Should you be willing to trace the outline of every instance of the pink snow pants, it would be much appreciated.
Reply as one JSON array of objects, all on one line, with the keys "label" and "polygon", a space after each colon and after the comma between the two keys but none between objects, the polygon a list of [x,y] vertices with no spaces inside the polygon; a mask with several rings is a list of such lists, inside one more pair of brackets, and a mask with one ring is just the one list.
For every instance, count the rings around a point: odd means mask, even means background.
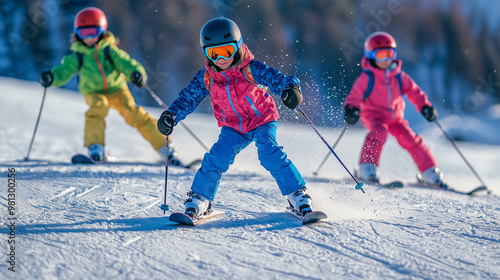
[{"label": "pink snow pants", "polygon": [[423,172],[428,169],[436,166],[435,160],[430,151],[425,145],[421,136],[416,135],[411,129],[407,121],[403,119],[395,119],[387,121],[379,119],[372,119],[362,118],[362,121],[366,128],[370,131],[366,137],[360,159],[360,163],[371,163],[377,166],[379,165],[379,161],[383,146],[387,138],[388,133],[394,136],[397,140],[400,146],[409,152],[420,171]]}]

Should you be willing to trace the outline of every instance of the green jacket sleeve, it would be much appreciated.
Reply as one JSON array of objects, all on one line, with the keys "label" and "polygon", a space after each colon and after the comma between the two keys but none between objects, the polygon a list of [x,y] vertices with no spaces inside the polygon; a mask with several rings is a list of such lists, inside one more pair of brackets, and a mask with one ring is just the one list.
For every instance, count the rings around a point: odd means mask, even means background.
[{"label": "green jacket sleeve", "polygon": [[63,57],[61,64],[56,66],[51,69],[51,71],[54,77],[54,80],[51,86],[61,86],[67,83],[78,71],[78,59],[76,53],[72,51],[72,53]]},{"label": "green jacket sleeve", "polygon": [[131,73],[135,71],[139,71],[142,74],[144,78],[148,78],[146,72],[143,66],[138,62],[134,59],[130,57],[128,53],[120,49],[116,46],[110,46],[110,56],[117,70],[122,73],[126,76],[127,80],[130,80]]}]

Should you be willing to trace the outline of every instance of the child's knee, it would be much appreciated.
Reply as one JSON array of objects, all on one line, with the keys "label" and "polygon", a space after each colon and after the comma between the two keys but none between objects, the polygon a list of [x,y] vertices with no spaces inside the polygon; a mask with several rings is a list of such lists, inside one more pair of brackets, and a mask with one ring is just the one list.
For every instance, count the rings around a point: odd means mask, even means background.
[{"label": "child's knee", "polygon": [[261,164],[266,170],[271,171],[281,168],[281,167],[289,165],[289,161],[286,154],[283,150],[283,146],[272,146],[274,147],[269,147],[265,149],[258,149],[258,156]]},{"label": "child's knee", "polygon": [[107,116],[109,109],[109,107],[104,104],[99,104],[95,106],[92,106],[87,110],[86,115],[87,118],[104,118]]},{"label": "child's knee", "polygon": [[215,155],[211,153],[207,153],[204,158],[203,161],[202,166],[210,170],[216,170],[222,173],[226,172],[229,168],[233,161],[234,157],[227,156]]},{"label": "child's knee", "polygon": [[89,106],[90,106],[86,113],[86,117],[91,118],[103,118],[108,114],[109,108],[109,103],[106,97],[99,95],[90,95],[86,97],[86,101]]},{"label": "child's knee", "polygon": [[155,128],[156,126],[156,121],[153,120],[152,116],[145,111],[142,107],[135,107],[133,108],[123,108],[119,111],[122,116],[126,122],[130,125],[134,127],[139,127],[143,125],[145,125],[149,123],[153,123]]}]

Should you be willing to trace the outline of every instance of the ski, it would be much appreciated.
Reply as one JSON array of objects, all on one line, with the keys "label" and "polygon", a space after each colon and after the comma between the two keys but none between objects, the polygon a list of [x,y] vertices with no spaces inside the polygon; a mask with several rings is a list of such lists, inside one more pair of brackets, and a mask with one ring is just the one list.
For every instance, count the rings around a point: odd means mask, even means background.
[{"label": "ski", "polygon": [[425,183],[416,182],[407,184],[409,186],[419,188],[423,188],[440,190],[447,191],[459,194],[467,195],[472,196],[478,193],[478,192],[485,191],[486,191],[488,195],[490,192],[485,186],[479,186],[469,191],[460,191],[450,187],[446,188],[442,188],[438,186],[423,184]]},{"label": "ski", "polygon": [[[184,164],[182,161],[178,160],[174,163],[170,161],[168,166],[177,167],[188,169],[195,169],[201,164],[202,160],[203,159],[195,159],[190,162],[191,163]],[[161,164],[164,165],[165,163],[164,159],[163,161],[162,161],[157,164]]]},{"label": "ski", "polygon": [[94,164],[106,162],[106,160],[102,161],[94,161],[93,159],[86,155],[82,154],[74,154],[76,155],[72,156],[71,161],[73,164]]},{"label": "ski", "polygon": [[[71,161],[74,164],[92,164],[113,163],[119,163],[121,162],[117,162],[115,158],[108,155],[106,155],[105,160],[101,161],[95,161],[87,155],[78,153],[72,156]],[[179,167],[187,169],[194,169],[199,165],[201,164],[202,160],[203,159],[196,159],[187,164],[175,165],[170,163],[172,166]],[[165,165],[164,161],[160,163]]]},{"label": "ski", "polygon": [[379,188],[384,188],[391,189],[402,188],[404,187],[404,183],[398,180],[393,181],[386,183],[366,182],[365,183],[363,179],[359,178],[359,171],[357,170],[354,171],[355,174],[354,175],[357,179],[358,180],[363,182],[364,184],[369,185],[375,186]]},{"label": "ski", "polygon": [[[179,164],[175,164],[171,162],[169,162],[169,165],[173,167],[178,167],[187,169],[191,169],[193,170],[195,169],[201,164],[202,160],[203,159],[194,159],[196,160],[192,160],[190,163],[186,164],[182,163],[181,161],[177,161],[178,163]],[[165,164],[164,160],[162,163],[163,164]]]},{"label": "ski", "polygon": [[194,168],[202,163],[202,159],[196,159],[187,164],[184,164],[181,166],[179,166],[187,169],[194,169]]},{"label": "ski", "polygon": [[324,212],[320,211],[314,211],[309,213],[304,216],[302,216],[288,207],[285,211],[290,214],[300,220],[301,220],[303,225],[306,224],[317,222],[321,220],[327,219],[327,215]]},{"label": "ski", "polygon": [[398,188],[402,188],[404,187],[404,183],[400,181],[391,181],[393,182],[383,183],[365,183],[365,184],[370,185],[377,186],[375,187],[381,188],[394,189]]},{"label": "ski", "polygon": [[212,218],[215,217],[225,214],[225,211],[214,211],[210,214],[201,216],[201,217],[194,219],[184,213],[180,212],[172,213],[169,217],[169,221],[177,224],[194,226],[202,222]]}]

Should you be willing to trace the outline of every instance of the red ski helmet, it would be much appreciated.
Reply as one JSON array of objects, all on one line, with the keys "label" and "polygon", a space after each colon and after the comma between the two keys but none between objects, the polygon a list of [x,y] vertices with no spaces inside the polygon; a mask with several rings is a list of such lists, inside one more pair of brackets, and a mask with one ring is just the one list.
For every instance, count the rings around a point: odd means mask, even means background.
[{"label": "red ski helmet", "polygon": [[107,29],[108,23],[106,17],[104,13],[101,9],[94,7],[89,7],[83,9],[77,13],[74,22],[74,26],[75,30],[82,27],[94,27],[94,26],[102,28],[104,31]]},{"label": "red ski helmet", "polygon": [[364,50],[365,56],[369,58],[371,53],[376,49],[386,48],[390,48],[397,49],[397,45],[395,40],[390,34],[385,32],[379,31],[380,32],[375,32],[369,35],[366,39],[364,45]]}]

